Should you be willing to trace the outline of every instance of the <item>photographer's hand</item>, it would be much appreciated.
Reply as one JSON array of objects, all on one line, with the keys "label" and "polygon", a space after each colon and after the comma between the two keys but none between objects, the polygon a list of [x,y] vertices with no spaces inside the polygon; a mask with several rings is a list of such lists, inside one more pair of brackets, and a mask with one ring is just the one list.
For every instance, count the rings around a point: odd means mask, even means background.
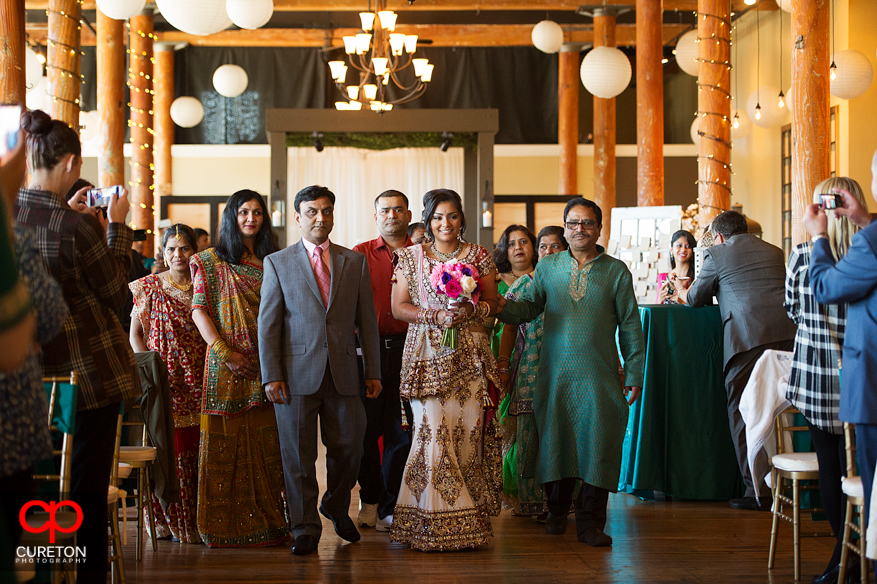
[{"label": "photographer's hand", "polygon": [[[805,229],[811,236],[826,234],[827,230],[827,217],[821,206],[812,204],[806,207],[802,222]],[[835,212],[840,211],[837,208]]]},{"label": "photographer's hand", "polygon": [[124,223],[126,219],[130,205],[128,198],[128,193],[126,189],[121,188],[121,194],[117,196],[113,194],[110,198],[107,214],[110,223]]},{"label": "photographer's hand", "polygon": [[94,215],[97,215],[99,209],[95,207],[89,207],[86,202],[87,198],[86,193],[91,187],[85,187],[80,189],[68,200],[68,204],[71,209],[78,212]]},{"label": "photographer's hand", "polygon": [[840,194],[843,200],[843,207],[839,207],[834,211],[838,215],[846,217],[854,224],[861,227],[867,227],[872,221],[867,209],[848,191],[840,188],[834,188],[831,190],[835,193]]}]

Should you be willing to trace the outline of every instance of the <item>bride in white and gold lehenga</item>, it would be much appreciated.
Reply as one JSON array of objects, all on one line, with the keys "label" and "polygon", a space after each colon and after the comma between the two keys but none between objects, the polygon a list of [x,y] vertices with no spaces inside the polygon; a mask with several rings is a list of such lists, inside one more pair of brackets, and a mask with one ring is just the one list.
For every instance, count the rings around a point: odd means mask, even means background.
[{"label": "bride in white and gold lehenga", "polygon": [[[424,551],[454,550],[486,543],[491,531],[489,516],[499,514],[502,482],[501,435],[494,413],[501,397],[494,391],[500,384],[484,321],[495,312],[497,289],[494,264],[485,248],[462,241],[465,222],[459,194],[440,188],[424,195],[424,217],[429,241],[398,251],[392,299],[394,317],[410,323],[403,357],[400,394],[411,402],[415,435],[393,517],[390,539]],[[467,303],[448,309],[446,297],[437,294],[429,279],[435,266],[454,260],[476,267],[483,285],[478,306]],[[440,344],[444,330],[452,325],[458,329],[458,344],[455,350]]]}]

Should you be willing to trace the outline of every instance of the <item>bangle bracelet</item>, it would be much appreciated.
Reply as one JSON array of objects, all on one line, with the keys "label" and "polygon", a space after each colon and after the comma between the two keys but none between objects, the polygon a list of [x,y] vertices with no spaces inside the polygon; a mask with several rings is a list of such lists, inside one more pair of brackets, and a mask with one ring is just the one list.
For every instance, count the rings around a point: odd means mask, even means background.
[{"label": "bangle bracelet", "polygon": [[501,356],[497,358],[497,362],[503,362],[510,363],[510,357],[505,356]]},{"label": "bangle bracelet", "polygon": [[507,368],[499,368],[498,371],[500,373],[509,373],[509,369]]},{"label": "bangle bracelet", "polygon": [[217,359],[223,363],[227,362],[233,352],[230,347],[226,344],[224,340],[220,337],[213,342],[210,347],[210,350]]}]

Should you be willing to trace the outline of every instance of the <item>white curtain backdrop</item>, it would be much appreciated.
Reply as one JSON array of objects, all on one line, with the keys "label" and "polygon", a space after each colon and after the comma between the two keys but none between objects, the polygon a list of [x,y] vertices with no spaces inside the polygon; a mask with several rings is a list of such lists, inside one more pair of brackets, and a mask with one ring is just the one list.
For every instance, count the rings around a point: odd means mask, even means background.
[{"label": "white curtain backdrop", "polygon": [[374,199],[383,191],[393,189],[403,192],[409,199],[414,222],[419,221],[422,213],[422,197],[427,191],[438,188],[448,188],[463,195],[464,177],[464,148],[449,148],[447,152],[442,152],[437,148],[412,148],[377,151],[354,148],[327,148],[318,153],[314,148],[288,148],[288,244],[300,240],[300,230],[295,222],[293,201],[296,193],[305,186],[314,185],[326,186],[336,195],[335,224],[330,238],[333,242],[349,248],[361,242],[373,239],[378,235],[374,219]]}]

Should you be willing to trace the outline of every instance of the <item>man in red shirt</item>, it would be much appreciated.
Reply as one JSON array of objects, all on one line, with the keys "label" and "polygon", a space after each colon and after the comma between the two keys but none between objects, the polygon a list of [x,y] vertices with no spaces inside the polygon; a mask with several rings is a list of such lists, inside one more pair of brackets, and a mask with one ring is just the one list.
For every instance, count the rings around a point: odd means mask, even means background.
[{"label": "man in red shirt", "polygon": [[[363,526],[375,526],[378,531],[389,531],[393,513],[410,447],[410,435],[402,429],[399,391],[402,357],[408,324],[392,318],[391,297],[394,250],[413,245],[407,229],[412,217],[406,196],[399,191],[389,190],[380,194],[375,201],[375,218],[380,236],[375,239],[358,245],[352,249],[366,255],[370,274],[379,331],[383,390],[376,399],[364,399],[367,421],[363,456],[358,477],[360,488],[360,510],[357,522]],[[383,435],[383,461],[378,441]],[[408,404],[404,403],[409,419],[411,414]]]}]

